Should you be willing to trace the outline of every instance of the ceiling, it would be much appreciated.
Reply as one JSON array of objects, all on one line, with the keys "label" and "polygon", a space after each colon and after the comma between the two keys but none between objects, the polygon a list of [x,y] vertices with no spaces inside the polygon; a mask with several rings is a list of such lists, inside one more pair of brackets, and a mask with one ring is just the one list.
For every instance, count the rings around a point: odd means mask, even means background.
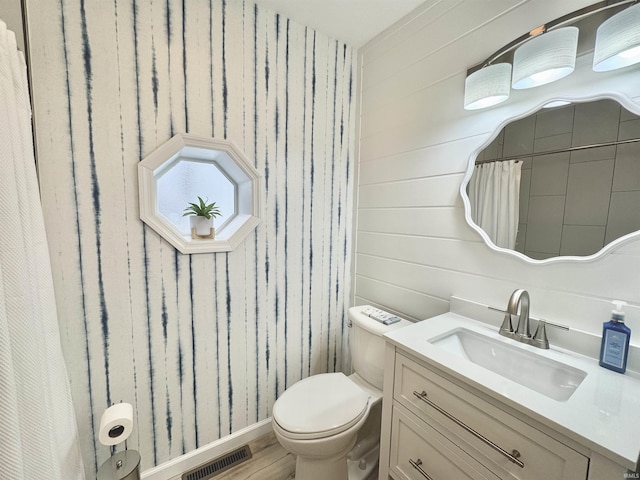
[{"label": "ceiling", "polygon": [[328,36],[342,41],[354,47],[360,47],[408,13],[426,0],[253,0],[257,5],[285,16],[296,22],[312,28]]}]

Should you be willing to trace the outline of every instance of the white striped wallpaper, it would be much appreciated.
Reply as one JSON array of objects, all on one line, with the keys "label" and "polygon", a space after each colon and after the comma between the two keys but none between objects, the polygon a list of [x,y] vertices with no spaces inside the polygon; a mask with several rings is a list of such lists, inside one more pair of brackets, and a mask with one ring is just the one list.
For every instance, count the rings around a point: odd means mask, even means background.
[{"label": "white striped wallpaper", "polygon": [[[141,452],[143,471],[267,417],[278,394],[298,379],[319,372],[341,370],[346,346],[345,315],[349,300],[354,169],[355,55],[350,48],[276,14],[258,9],[248,0],[27,0],[35,125],[42,196],[53,267],[64,354],[68,363],[88,477],[109,456],[109,450],[96,441],[101,412],[112,403],[124,401],[134,404],[135,428],[128,446]],[[235,251],[222,254],[182,255],[138,219],[137,162],[178,132],[230,139],[244,150],[262,176],[264,214],[261,225]]]},{"label": "white striped wallpaper", "polygon": [[472,112],[463,109],[465,71],[532,28],[593,3],[589,0],[517,0],[428,0],[412,14],[359,51],[361,70],[358,145],[358,200],[355,254],[354,299],[356,304],[372,303],[414,319],[424,319],[448,310],[451,295],[504,308],[512,291],[519,287],[530,291],[532,315],[601,336],[602,323],[609,319],[612,298],[629,301],[627,320],[633,331],[632,344],[640,345],[640,242],[636,241],[595,262],[546,265],[531,265],[522,260],[492,251],[466,222],[459,190],[471,158],[510,117],[521,117],[538,108],[549,98],[566,95],[578,101],[598,93],[623,99],[640,112],[640,66],[603,74],[592,73],[589,52],[578,60],[576,71],[566,79],[538,88],[512,92],[510,100],[493,108]]}]

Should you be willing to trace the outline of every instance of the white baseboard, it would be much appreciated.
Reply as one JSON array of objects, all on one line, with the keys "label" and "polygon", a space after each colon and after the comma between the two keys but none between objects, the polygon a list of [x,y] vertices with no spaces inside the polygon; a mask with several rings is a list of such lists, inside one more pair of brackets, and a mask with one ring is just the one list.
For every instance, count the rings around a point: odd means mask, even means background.
[{"label": "white baseboard", "polygon": [[141,478],[145,480],[172,480],[186,472],[217,457],[242,446],[247,443],[271,432],[272,430],[271,417],[259,422],[183,455],[145,471],[141,473]]}]

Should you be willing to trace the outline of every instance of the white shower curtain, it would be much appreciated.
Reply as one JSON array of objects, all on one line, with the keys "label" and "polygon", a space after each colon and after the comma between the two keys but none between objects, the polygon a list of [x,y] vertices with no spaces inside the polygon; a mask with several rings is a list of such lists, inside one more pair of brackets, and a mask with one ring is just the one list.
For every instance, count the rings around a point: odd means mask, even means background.
[{"label": "white shower curtain", "polygon": [[84,470],[77,438],[77,429],[68,379],[61,349],[50,265],[34,161],[26,71],[24,58],[17,48],[14,34],[0,20],[0,479],[5,480],[67,480],[84,479]]},{"label": "white shower curtain", "polygon": [[471,208],[471,216],[474,222],[484,230],[496,246],[515,250],[519,216],[519,194],[522,162],[513,161],[496,161],[477,165],[469,183],[469,196]]}]

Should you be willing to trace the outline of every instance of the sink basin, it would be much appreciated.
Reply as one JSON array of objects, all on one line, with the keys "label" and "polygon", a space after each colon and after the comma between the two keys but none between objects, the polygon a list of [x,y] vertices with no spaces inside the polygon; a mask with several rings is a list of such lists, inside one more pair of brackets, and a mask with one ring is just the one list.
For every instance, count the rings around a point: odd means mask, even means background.
[{"label": "sink basin", "polygon": [[567,401],[588,374],[584,371],[532,352],[518,346],[499,339],[495,339],[464,328],[458,328],[429,342],[473,363],[555,400],[560,401]]}]

